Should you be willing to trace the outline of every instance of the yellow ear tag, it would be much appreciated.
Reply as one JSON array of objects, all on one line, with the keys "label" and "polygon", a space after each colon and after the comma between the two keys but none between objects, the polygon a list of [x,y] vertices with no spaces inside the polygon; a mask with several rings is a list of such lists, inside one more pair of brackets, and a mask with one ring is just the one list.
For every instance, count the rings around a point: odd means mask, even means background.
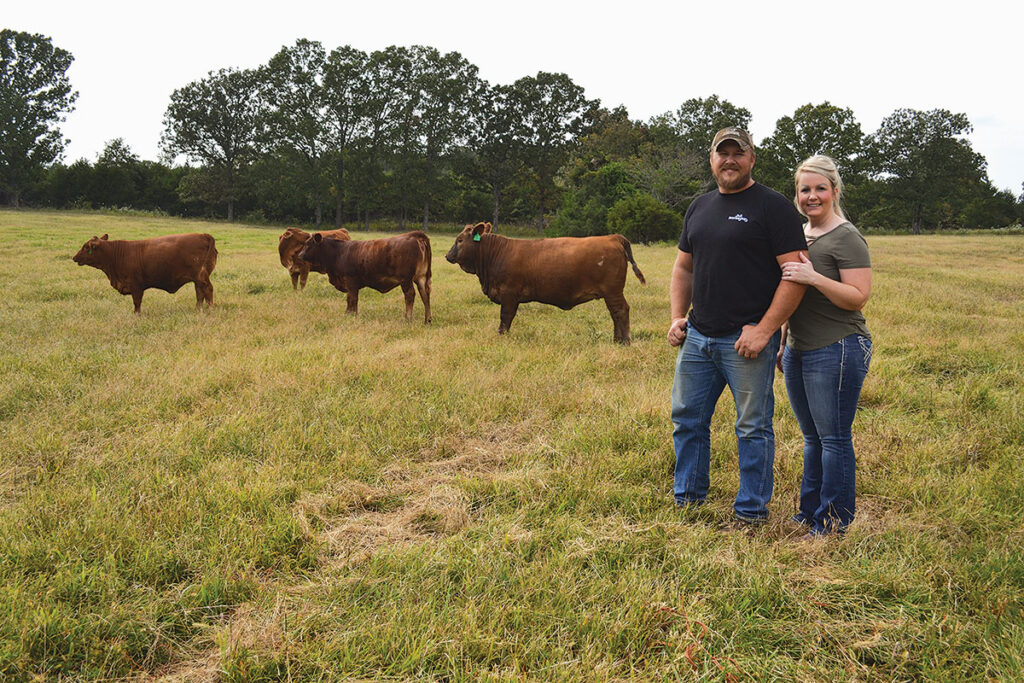
[{"label": "yellow ear tag", "polygon": [[473,236],[473,241],[476,242],[480,242],[481,240],[482,234],[478,233]]}]

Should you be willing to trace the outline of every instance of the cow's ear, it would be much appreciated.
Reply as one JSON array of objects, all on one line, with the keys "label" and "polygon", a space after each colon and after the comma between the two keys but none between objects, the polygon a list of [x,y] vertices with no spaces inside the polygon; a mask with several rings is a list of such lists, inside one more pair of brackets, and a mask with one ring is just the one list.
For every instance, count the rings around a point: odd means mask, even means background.
[{"label": "cow's ear", "polygon": [[322,242],[323,238],[322,234],[318,232],[313,234],[312,238],[315,243],[319,244]]},{"label": "cow's ear", "polygon": [[485,222],[487,223],[483,223],[484,229],[482,232],[491,233],[492,231],[492,224],[489,222]]},{"label": "cow's ear", "polygon": [[104,233],[99,239],[104,240],[108,240],[108,234]]},{"label": "cow's ear", "polygon": [[480,236],[485,233],[489,231],[488,224],[484,223],[479,223],[473,227],[472,234],[474,241],[479,241]]}]

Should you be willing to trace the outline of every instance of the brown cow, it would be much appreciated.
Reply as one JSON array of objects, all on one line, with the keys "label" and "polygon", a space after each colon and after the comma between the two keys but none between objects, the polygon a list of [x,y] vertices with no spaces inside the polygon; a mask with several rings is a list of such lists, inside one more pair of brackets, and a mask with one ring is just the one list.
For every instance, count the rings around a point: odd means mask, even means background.
[{"label": "brown cow", "polygon": [[[294,290],[300,287],[304,289],[311,266],[307,261],[299,258],[299,254],[304,247],[311,234],[297,228],[288,228],[279,238],[279,254],[282,265],[289,271]],[[341,240],[349,240],[350,236],[348,231],[344,229],[337,229],[320,233],[326,238]],[[326,271],[315,268],[311,269],[316,272],[324,273]]]},{"label": "brown cow", "polygon": [[72,259],[80,266],[88,265],[102,270],[108,277],[112,287],[123,295],[132,295],[135,313],[139,314],[144,290],[154,288],[173,293],[188,282],[194,282],[198,311],[205,300],[208,306],[213,306],[213,288],[210,277],[218,259],[214,239],[210,234],[189,233],[163,236],[139,240],[109,240],[107,234],[89,239]]},{"label": "brown cow", "polygon": [[424,324],[431,322],[430,300],[431,286],[431,251],[429,238],[423,231],[414,231],[389,238],[360,241],[342,241],[324,238],[323,233],[314,233],[299,256],[314,266],[323,268],[333,286],[347,295],[347,313],[356,314],[358,310],[358,291],[365,286],[381,292],[386,292],[400,285],[405,297],[407,320],[411,320],[415,298],[414,283],[425,308]]},{"label": "brown cow", "polygon": [[531,240],[514,239],[491,233],[491,223],[466,225],[445,257],[449,262],[456,263],[466,272],[477,275],[484,295],[501,305],[499,335],[508,331],[520,303],[534,301],[553,305],[565,310],[590,300],[603,298],[613,320],[615,342],[630,344],[629,306],[623,294],[627,260],[642,284],[646,284],[645,278],[633,259],[630,242],[618,234],[578,238],[572,237]]}]

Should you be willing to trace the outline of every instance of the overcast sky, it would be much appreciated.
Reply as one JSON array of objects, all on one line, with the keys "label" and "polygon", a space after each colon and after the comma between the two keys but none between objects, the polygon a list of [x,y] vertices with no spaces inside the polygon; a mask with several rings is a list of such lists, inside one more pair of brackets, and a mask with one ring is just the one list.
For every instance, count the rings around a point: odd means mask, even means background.
[{"label": "overcast sky", "polygon": [[752,112],[751,133],[757,143],[773,132],[776,120],[811,102],[851,108],[867,135],[897,108],[943,109],[966,114],[973,124],[972,147],[987,158],[989,175],[997,187],[1020,195],[1024,174],[1023,2],[980,0],[943,9],[944,3],[865,0],[858,2],[703,2],[634,0],[627,2],[407,0],[253,3],[182,0],[162,3],[46,0],[4,3],[0,27],[46,35],[76,58],[68,74],[80,97],[62,129],[70,140],[65,161],[95,160],[107,141],[121,136],[142,159],[157,159],[163,117],[172,91],[220,67],[254,68],[300,37],[320,41],[327,50],[346,44],[368,52],[392,45],[430,45],[443,52],[458,51],[491,83],[508,83],[539,71],[564,72],[607,107],[625,105],[632,118],[642,120],[675,109],[687,99],[715,94]]}]

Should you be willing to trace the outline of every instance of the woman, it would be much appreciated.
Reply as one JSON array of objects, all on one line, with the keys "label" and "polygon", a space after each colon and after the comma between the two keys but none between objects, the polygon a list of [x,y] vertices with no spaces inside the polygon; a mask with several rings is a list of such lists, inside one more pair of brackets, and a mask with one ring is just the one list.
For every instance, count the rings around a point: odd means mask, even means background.
[{"label": "woman", "polygon": [[862,385],[870,363],[872,342],[861,311],[870,296],[871,266],[866,240],[846,218],[841,208],[842,182],[833,159],[819,155],[805,160],[795,171],[795,205],[808,220],[804,227],[810,257],[783,264],[783,280],[809,285],[802,302],[789,320],[785,346],[780,355],[788,396],[804,437],[804,466],[799,511],[793,519],[809,527],[809,537],[843,532],[855,516],[855,459],[851,430]]}]

